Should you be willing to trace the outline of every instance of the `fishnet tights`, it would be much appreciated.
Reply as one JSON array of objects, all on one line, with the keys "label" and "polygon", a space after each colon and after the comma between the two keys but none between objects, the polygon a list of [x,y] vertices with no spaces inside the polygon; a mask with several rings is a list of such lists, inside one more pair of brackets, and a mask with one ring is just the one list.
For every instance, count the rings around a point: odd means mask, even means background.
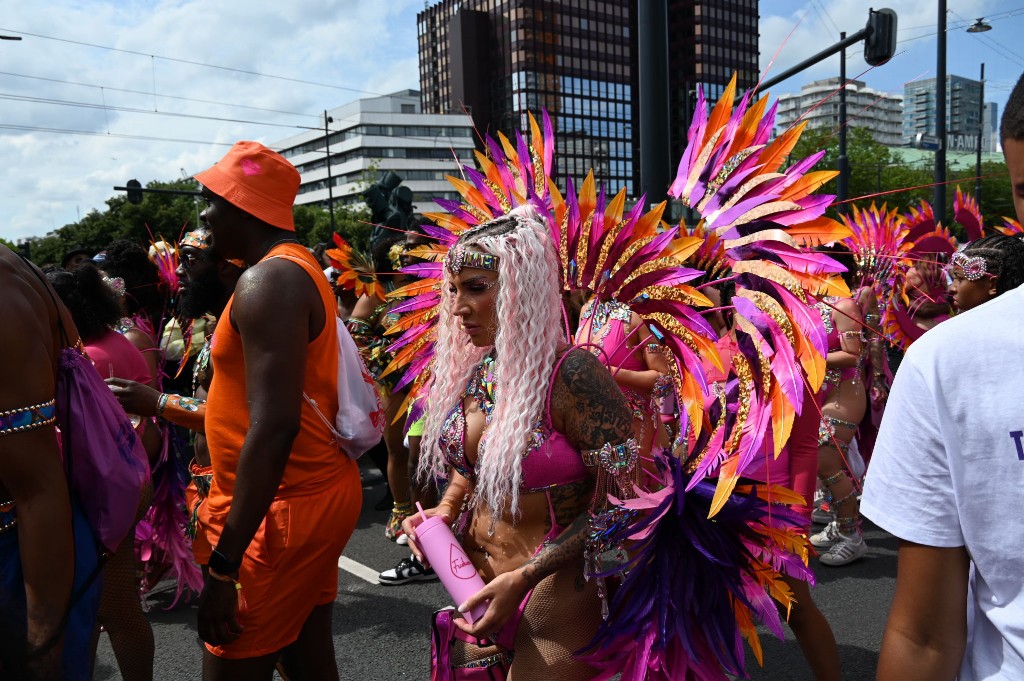
[{"label": "fishnet tights", "polygon": [[[600,605],[595,582],[584,580],[582,559],[544,579],[534,590],[528,602],[516,633],[514,657],[507,681],[542,679],[548,678],[563,681],[584,681],[594,677],[596,670],[573,657],[573,652],[582,648],[593,638],[600,622]],[[488,657],[502,651],[498,646],[480,647],[457,640],[452,643],[451,659],[454,666]]]},{"label": "fishnet tights", "polygon": [[[107,562],[103,574],[103,589],[93,637],[93,651],[99,638],[99,624],[107,631],[123,681],[153,681],[154,637],[151,626],[143,612],[138,589],[139,585],[134,547],[135,528],[134,524],[127,537]],[[143,491],[136,522],[143,516],[151,501],[153,492],[151,483],[147,482]]]}]

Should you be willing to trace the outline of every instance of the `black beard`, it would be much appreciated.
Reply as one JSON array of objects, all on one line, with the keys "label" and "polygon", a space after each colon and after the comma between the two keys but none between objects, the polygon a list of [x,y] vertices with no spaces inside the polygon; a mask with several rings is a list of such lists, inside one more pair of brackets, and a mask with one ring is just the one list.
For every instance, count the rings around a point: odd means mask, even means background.
[{"label": "black beard", "polygon": [[184,293],[180,298],[178,306],[179,314],[186,319],[195,319],[210,313],[219,316],[223,309],[227,297],[225,288],[214,271],[201,279],[196,279],[189,282]]}]

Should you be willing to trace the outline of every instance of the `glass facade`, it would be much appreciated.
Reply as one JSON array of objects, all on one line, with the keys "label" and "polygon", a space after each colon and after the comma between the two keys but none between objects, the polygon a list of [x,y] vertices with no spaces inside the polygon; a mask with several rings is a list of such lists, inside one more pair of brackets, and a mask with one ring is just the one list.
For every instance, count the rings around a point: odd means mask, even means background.
[{"label": "glass facade", "polygon": [[471,111],[478,131],[511,133],[528,126],[526,113],[547,109],[557,133],[555,177],[562,186],[568,176],[579,182],[591,167],[600,180],[633,191],[636,167],[632,125],[635,75],[630,23],[632,2],[620,0],[461,0],[442,0],[418,15],[420,60],[421,102],[424,112]]},{"label": "glass facade", "polygon": [[[979,81],[952,75],[947,76],[946,99],[948,146],[950,150],[975,150],[979,126],[981,85]],[[936,78],[929,78],[908,82],[904,87],[903,136],[905,143],[912,144],[919,132],[933,137],[936,133]]]},{"label": "glass facade", "polygon": [[[512,133],[527,126],[526,111],[549,110],[558,138],[556,178],[562,187],[566,176],[579,182],[591,167],[598,178],[614,188],[626,187],[631,196],[639,185],[639,132],[633,122],[639,119],[635,0],[440,0],[417,16],[422,110],[429,113],[471,112],[478,131]],[[669,143],[675,165],[684,148],[695,88],[703,84],[706,96],[716,99],[734,72],[738,73],[740,89],[752,87],[758,78],[757,0],[669,0],[668,20],[672,117]]]}]

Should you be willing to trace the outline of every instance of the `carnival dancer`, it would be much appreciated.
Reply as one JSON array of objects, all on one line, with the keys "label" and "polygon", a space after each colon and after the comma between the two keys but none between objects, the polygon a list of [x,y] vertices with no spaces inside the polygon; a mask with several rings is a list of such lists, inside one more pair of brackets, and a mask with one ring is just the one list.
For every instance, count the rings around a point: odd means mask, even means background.
[{"label": "carnival dancer", "polygon": [[256,142],[238,142],[216,165],[196,175],[208,205],[201,216],[221,257],[242,259],[249,265],[225,308],[213,339],[211,358],[215,370],[206,408],[206,435],[214,475],[209,494],[199,513],[199,525],[211,550],[198,612],[199,635],[205,642],[203,677],[213,681],[232,678],[270,679],[279,657],[290,677],[338,678],[331,634],[332,606],[337,592],[338,559],[357,521],[362,497],[357,464],[341,452],[323,415],[338,413],[336,308],[333,293],[318,263],[295,239],[292,207],[300,182],[299,172],[281,156]]},{"label": "carnival dancer", "polygon": [[637,314],[632,312],[629,307],[615,300],[603,301],[593,298],[584,305],[580,314],[580,326],[575,336],[575,344],[588,347],[612,372],[629,405],[633,415],[633,432],[640,446],[640,454],[648,470],[655,470],[651,452],[655,447],[664,448],[669,444],[667,433],[661,421],[661,401],[672,393],[672,381],[663,348]]},{"label": "carnival dancer", "polygon": [[[176,453],[178,443],[171,428],[158,418],[149,417],[153,426],[143,433],[142,439],[150,458],[152,473],[153,499],[144,519],[137,525],[136,550],[144,571],[142,589],[145,593],[166,577],[172,577],[177,583],[175,602],[187,591],[198,591],[201,585],[201,576],[192,559],[189,542],[183,531],[186,520],[183,509],[187,474]],[[117,240],[94,259],[118,286],[127,315],[118,328],[143,354],[150,369],[150,387],[161,391],[165,374],[165,359],[159,340],[164,324],[170,317],[168,282],[161,275],[161,271],[141,245],[125,240]]]},{"label": "carnival dancer", "polygon": [[0,372],[5,378],[0,384],[0,613],[0,677],[83,680],[91,678],[90,641],[100,597],[100,583],[88,581],[98,565],[97,541],[78,502],[71,497],[54,427],[58,363],[64,344],[80,341],[70,313],[60,302],[40,271],[0,244],[0,340],[5,350],[0,356]]},{"label": "carnival dancer", "polygon": [[947,268],[951,283],[949,290],[954,307],[958,314],[972,309],[1024,283],[1024,242],[1019,237],[997,234],[982,238],[965,245],[953,255]]},{"label": "carnival dancer", "polygon": [[[63,303],[70,311],[81,336],[86,352],[100,377],[130,380],[148,383],[150,379],[149,369],[142,353],[123,335],[113,330],[123,315],[117,295],[106,279],[93,264],[87,262],[73,271],[54,270],[47,273],[47,277]],[[92,649],[94,657],[101,626],[107,632],[122,678],[128,681],[146,681],[152,679],[155,644],[152,627],[144,614],[140,600],[136,558],[135,529],[133,524],[127,537],[104,564],[102,595],[92,640]],[[146,479],[140,499],[135,523],[142,519],[152,499],[152,484]],[[156,426],[139,411],[129,412],[140,436],[147,428],[156,430]]]},{"label": "carnival dancer", "polygon": [[217,320],[232,294],[245,266],[242,260],[224,260],[210,251],[212,235],[205,227],[184,234],[178,246],[179,257],[178,274],[178,316],[183,320],[192,322],[193,329],[197,320],[204,319],[207,335],[193,365],[191,396],[162,393],[141,382],[113,378],[106,382],[128,413],[161,417],[169,422],[192,431],[194,458],[189,467],[191,481],[186,489],[186,507],[189,517],[186,533],[192,541],[192,552],[197,564],[206,565],[212,548],[205,543],[205,534],[196,532],[199,506],[207,496],[213,475],[205,433],[205,418],[206,400],[213,375],[213,368],[210,359],[212,340]]},{"label": "carnival dancer", "polygon": [[[527,205],[463,233],[445,263],[433,374],[420,471],[434,474],[453,467],[452,479],[440,504],[426,513],[456,520],[465,506],[463,547],[488,586],[461,606],[463,610],[489,600],[486,614],[472,625],[456,620],[466,640],[453,643],[452,658],[455,667],[500,667],[521,678],[590,679],[597,671],[572,656],[596,633],[601,610],[595,583],[583,579],[583,553],[588,527],[588,509],[603,505],[596,492],[607,488],[599,461],[601,450],[621,451],[635,463],[637,447],[628,406],[607,369],[588,352],[569,350],[562,323],[557,261],[546,225],[534,209]],[[414,541],[418,515],[403,522],[419,561],[425,560]]]},{"label": "carnival dancer", "polygon": [[[811,536],[810,541],[817,548],[827,550],[819,557],[823,565],[842,566],[861,558],[867,553],[858,510],[858,483],[855,479],[847,458],[851,442],[857,434],[858,425],[867,413],[867,397],[862,368],[868,351],[863,332],[863,314],[855,299],[848,297],[826,296],[816,306],[828,338],[828,354],[826,360],[826,372],[821,394],[821,419],[818,431],[818,473],[832,519],[822,531]],[[853,275],[853,261],[846,252],[848,268],[844,276],[850,286]]]},{"label": "carnival dancer", "polygon": [[[777,458],[766,452],[744,475],[744,479],[763,483],[780,485],[795,492],[805,501],[795,506],[802,520],[801,529],[806,537],[810,534],[812,509],[808,504],[814,497],[818,466],[818,428],[820,421],[817,398],[805,385],[804,408],[794,420],[788,440]],[[842,677],[838,650],[833,631],[826,617],[816,605],[807,581],[784,575],[783,579],[795,596],[786,618],[816,681],[839,681]],[[711,320],[720,339],[717,345],[724,364],[729,365],[729,359],[738,349],[729,308],[735,288],[731,280],[723,284],[702,289],[714,303],[716,311]],[[703,265],[719,276],[725,273],[724,250],[703,248],[705,257],[699,259]],[[719,390],[726,390],[728,376],[709,362],[706,367],[708,379],[719,383]]]},{"label": "carnival dancer", "polygon": [[[484,223],[532,209],[546,222],[563,292],[623,301],[664,341],[680,411],[678,447],[666,460],[660,491],[648,493],[637,486],[635,458],[612,447],[600,458],[607,488],[596,493],[586,543],[586,570],[609,614],[583,652],[583,661],[599,670],[594,678],[720,678],[743,673],[742,637],[747,637],[759,657],[754,620],[764,621],[781,636],[781,622],[768,593],[788,607],[792,597],[778,574],[808,579],[805,543],[790,505],[798,498],[778,486],[737,484],[766,439],[777,456],[803,403],[803,367],[816,390],[825,353],[825,338],[807,303],[806,290],[831,290],[831,275],[842,268],[824,255],[800,253],[799,244],[833,241],[849,232],[821,215],[832,199],[810,194],[833,174],[806,173],[821,154],[779,171],[800,130],[767,145],[771,122],[761,101],[748,109],[749,97],[730,115],[735,87],[728,88],[709,122],[702,95],[688,153],[673,193],[699,206],[710,229],[723,238],[740,294],[734,304],[741,342],[726,371],[729,388],[713,396],[699,358],[710,355],[721,367],[713,328],[702,312],[713,303],[690,283],[704,274],[681,264],[704,240],[687,235],[676,239],[676,229],[658,230],[665,203],[644,214],[642,200],[627,214],[624,189],[610,198],[591,181],[583,181],[578,194],[570,179],[564,199],[549,179],[555,140],[546,114],[543,131],[530,117],[531,141],[486,138],[488,157],[477,156],[481,168],[464,168],[467,180],[455,184],[463,201],[438,201],[448,214],[429,215],[440,227],[424,229],[452,254],[456,270],[497,253],[456,250]],[[451,338],[436,320],[445,296],[488,295],[490,277],[468,279],[465,295],[437,262],[405,269],[425,279],[391,294],[409,297],[393,309],[403,315],[391,351],[408,376],[431,366]],[[425,446],[458,453],[464,405],[455,385],[465,382],[473,393],[488,394],[492,369],[485,364],[473,380],[482,351],[473,350],[461,375],[438,372],[422,392],[415,391],[411,419],[429,403]],[[437,634],[438,659],[466,663],[463,643],[449,650],[445,634]],[[468,335],[478,337],[489,330],[468,311]],[[452,438],[432,443],[431,422],[440,434],[450,420]],[[437,513],[453,509],[461,480],[455,477],[448,501]],[[496,421],[505,383],[493,376],[498,399],[491,422]],[[462,678],[459,670],[437,665],[441,678]],[[623,580],[615,592],[602,587],[605,577]],[[481,462],[496,445],[487,435]],[[474,550],[495,553],[486,538]],[[456,402],[435,413],[435,403],[447,399]],[[763,173],[757,182],[742,182],[753,173]],[[474,468],[478,493],[483,473]],[[453,386],[437,388],[444,375]],[[757,219],[773,215],[777,224]]]}]

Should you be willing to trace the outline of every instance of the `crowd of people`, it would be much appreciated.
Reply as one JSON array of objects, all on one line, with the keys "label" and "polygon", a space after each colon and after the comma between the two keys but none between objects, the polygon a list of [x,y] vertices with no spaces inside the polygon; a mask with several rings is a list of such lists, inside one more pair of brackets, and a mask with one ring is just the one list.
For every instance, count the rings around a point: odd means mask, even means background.
[{"label": "crowd of people", "polygon": [[[899,572],[878,668],[878,679],[1012,679],[1024,676],[1024,615],[1012,494],[1023,481],[1024,429],[1011,388],[1023,340],[1024,230],[1016,220],[987,230],[976,203],[958,194],[954,212],[968,239],[957,239],[922,206],[905,215],[872,204],[831,220],[823,215],[834,197],[813,193],[830,175],[810,171],[821,155],[787,160],[800,129],[769,141],[773,111],[730,88],[710,113],[702,93],[670,196],[697,212],[697,227],[667,225],[664,204],[627,207],[625,193],[574,177],[555,190],[554,132],[546,114],[511,142],[502,135],[457,186],[462,201],[438,201],[446,213],[419,215],[403,231],[382,230],[362,257],[340,238],[311,250],[296,239],[292,211],[301,177],[286,159],[257,142],[238,142],[216,165],[196,175],[207,208],[176,244],[115,242],[96,253],[80,248],[42,269],[0,246],[0,335],[7,351],[0,357],[0,678],[90,679],[100,630],[107,632],[123,679],[152,680],[155,642],[143,595],[160,581],[173,580],[178,598],[197,596],[204,679],[337,679],[332,623],[340,557],[364,507],[358,457],[365,452],[387,478],[385,540],[408,546],[410,555],[378,576],[390,588],[466,571],[484,587],[435,613],[423,674],[435,679],[725,679],[745,674],[744,639],[759,657],[757,623],[780,635],[788,622],[816,680],[842,679],[837,641],[811,594],[813,553],[827,570],[865,557],[864,517],[900,539]],[[1000,129],[1018,220],[1024,218],[1024,77],[1008,101]],[[431,564],[418,531],[434,517],[450,528],[467,563]],[[360,446],[346,431],[346,401],[359,384],[372,387],[365,419],[376,446]]]}]

